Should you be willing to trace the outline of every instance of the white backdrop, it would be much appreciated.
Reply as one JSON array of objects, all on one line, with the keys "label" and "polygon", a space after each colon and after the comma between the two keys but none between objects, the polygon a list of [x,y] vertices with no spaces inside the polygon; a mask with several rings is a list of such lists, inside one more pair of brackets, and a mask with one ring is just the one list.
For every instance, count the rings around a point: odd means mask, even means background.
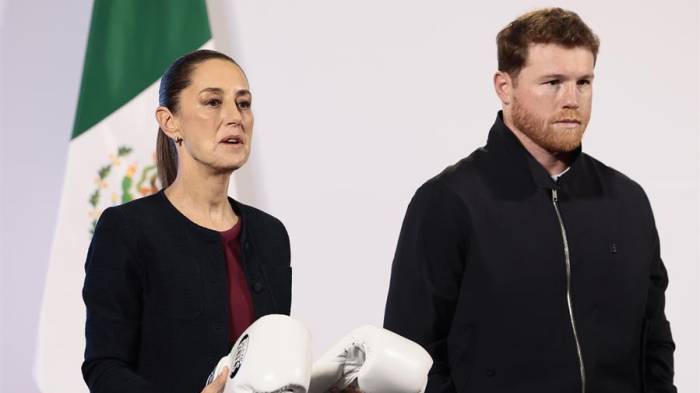
[{"label": "white backdrop", "polygon": [[[484,2],[477,7],[466,2],[351,1],[252,1],[210,2],[220,18],[214,28],[217,40],[226,44],[247,71],[253,92],[256,126],[252,161],[236,178],[234,194],[282,219],[291,234],[294,273],[293,314],[311,326],[317,354],[355,325],[366,323],[381,325],[392,256],[406,205],[419,184],[483,144],[499,105],[490,82],[496,66],[495,34],[521,12],[553,3],[516,1]],[[696,1],[638,2],[588,2],[581,0],[556,4],[577,11],[602,39],[596,74],[593,117],[583,145],[586,151],[643,184],[652,201],[670,278],[667,311],[676,341],[676,380],[681,392],[698,392],[698,313],[698,89],[698,5]],[[65,2],[8,0],[0,4],[0,201],[2,289],[0,293],[2,354],[0,390],[4,392],[37,392],[31,376],[40,299],[61,190],[68,141],[74,115],[91,8],[91,0]]]}]

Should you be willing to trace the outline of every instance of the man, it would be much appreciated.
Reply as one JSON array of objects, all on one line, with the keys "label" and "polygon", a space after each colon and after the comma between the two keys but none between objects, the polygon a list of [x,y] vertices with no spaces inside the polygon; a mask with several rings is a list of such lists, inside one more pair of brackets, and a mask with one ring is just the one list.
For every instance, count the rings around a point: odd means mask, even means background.
[{"label": "man", "polygon": [[673,342],[664,309],[667,275],[659,253],[659,240],[648,201],[640,185],[581,151],[581,140],[590,118],[594,67],[600,41],[575,13],[557,8],[534,11],[519,17],[497,35],[499,69],[494,76],[494,88],[503,105],[488,136],[487,144],[419,187],[408,208],[395,255],[385,317],[385,327],[423,345],[434,358],[426,393],[441,392],[576,393],[677,392],[673,384]]}]

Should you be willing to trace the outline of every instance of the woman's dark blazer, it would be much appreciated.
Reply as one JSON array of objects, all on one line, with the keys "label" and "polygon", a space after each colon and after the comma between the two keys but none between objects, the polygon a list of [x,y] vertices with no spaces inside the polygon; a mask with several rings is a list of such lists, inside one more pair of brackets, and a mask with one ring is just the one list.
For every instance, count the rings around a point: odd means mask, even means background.
[{"label": "woman's dark blazer", "polygon": [[[219,233],[191,222],[172,205],[162,192],[105,210],[99,219],[87,256],[83,297],[87,309],[85,358],[82,368],[84,378],[92,393],[120,392],[139,393],[200,393],[208,375],[220,358],[230,351],[228,288],[225,254]],[[241,258],[257,317],[273,313],[289,314],[291,301],[291,275],[289,237],[283,224],[273,216],[229,198],[232,207],[242,221]]]}]

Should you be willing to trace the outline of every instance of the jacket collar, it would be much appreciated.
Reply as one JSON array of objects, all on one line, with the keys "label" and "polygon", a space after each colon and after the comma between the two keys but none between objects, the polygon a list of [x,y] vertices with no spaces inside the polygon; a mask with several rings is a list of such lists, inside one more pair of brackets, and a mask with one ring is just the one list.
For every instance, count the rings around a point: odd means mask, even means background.
[{"label": "jacket collar", "polygon": [[544,168],[525,148],[516,136],[504,123],[502,111],[499,111],[495,121],[489,133],[485,149],[492,160],[485,170],[489,172],[498,188],[507,196],[516,197],[524,193],[529,194],[539,189],[551,190],[555,189],[569,195],[584,196],[600,195],[601,191],[600,181],[595,169],[589,157],[583,153],[580,146],[573,152],[570,169],[555,182]]},{"label": "jacket collar", "polygon": [[[216,243],[221,241],[221,237],[220,232],[199,225],[193,222],[183,214],[170,202],[165,194],[165,189],[161,189],[157,193],[162,203],[164,203],[169,211],[185,223],[187,227],[195,233],[200,235],[209,242]],[[249,231],[250,224],[247,215],[248,209],[246,209],[247,206],[237,201],[230,197],[228,197],[229,203],[234,211],[241,221],[241,244],[248,240],[250,229]]]}]

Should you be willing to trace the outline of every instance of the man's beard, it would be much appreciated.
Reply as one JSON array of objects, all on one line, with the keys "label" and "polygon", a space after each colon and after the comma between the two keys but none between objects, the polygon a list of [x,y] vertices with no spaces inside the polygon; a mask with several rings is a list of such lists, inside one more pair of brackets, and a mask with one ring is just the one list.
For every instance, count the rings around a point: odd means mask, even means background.
[{"label": "man's beard", "polygon": [[[512,115],[513,125],[540,147],[552,153],[568,153],[578,148],[581,144],[582,138],[588,123],[588,119],[583,117],[578,111],[570,109],[563,110],[554,117],[551,124],[544,119],[538,117],[523,107],[516,98],[512,103]],[[565,119],[574,119],[579,121],[578,127],[571,128],[557,127],[552,123]]]}]

